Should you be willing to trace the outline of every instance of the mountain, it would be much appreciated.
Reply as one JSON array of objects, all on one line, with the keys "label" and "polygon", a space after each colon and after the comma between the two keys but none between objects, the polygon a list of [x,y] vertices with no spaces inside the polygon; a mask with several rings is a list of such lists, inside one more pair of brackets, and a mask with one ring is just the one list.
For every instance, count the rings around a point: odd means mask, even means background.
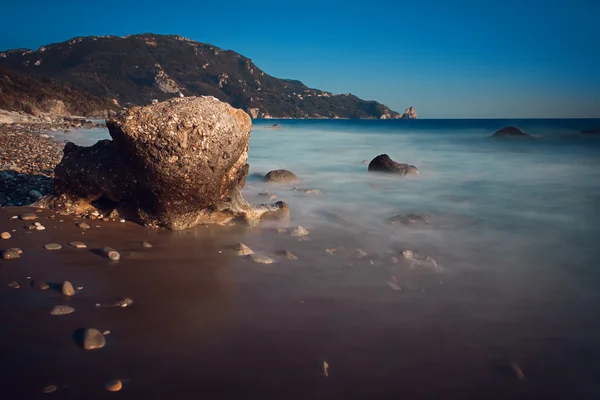
[{"label": "mountain", "polygon": [[65,42],[48,45],[35,50],[21,49],[0,52],[0,67],[11,69],[33,77],[48,78],[97,98],[110,99],[122,106],[150,104],[154,99],[160,101],[177,96],[210,95],[246,111],[254,118],[401,118],[400,114],[377,102],[363,100],[351,94],[335,94],[308,87],[298,80],[279,79],[266,74],[249,59],[231,50],[225,50],[176,35],[160,35],[147,33],[122,37],[111,36],[93,37],[77,37]]},{"label": "mountain", "polygon": [[0,109],[27,113],[36,116],[46,113],[64,115],[93,116],[104,116],[111,112],[120,109],[115,103],[109,100],[97,98],[86,93],[69,87],[46,78],[38,78],[0,67]]}]

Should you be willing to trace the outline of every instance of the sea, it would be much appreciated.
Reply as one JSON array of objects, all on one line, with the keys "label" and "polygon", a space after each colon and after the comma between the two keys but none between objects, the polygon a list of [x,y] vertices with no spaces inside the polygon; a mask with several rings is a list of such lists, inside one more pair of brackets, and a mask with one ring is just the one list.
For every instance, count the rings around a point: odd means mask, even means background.
[{"label": "sea", "polygon": [[[567,399],[600,398],[600,150],[600,135],[579,134],[583,130],[600,128],[600,119],[448,120],[254,120],[249,149],[250,176],[242,194],[251,203],[267,202],[257,194],[268,191],[290,206],[293,226],[301,225],[310,232],[311,241],[293,246],[306,270],[293,280],[298,287],[313,289],[301,293],[293,284],[285,290],[301,298],[314,298],[338,311],[328,319],[316,312],[310,324],[324,324],[337,338],[324,335],[323,340],[342,349],[349,371],[364,369],[374,392],[388,397],[392,380],[417,398],[560,398]],[[367,173],[368,162],[382,153],[396,161],[416,166],[420,174],[406,177]],[[268,185],[255,176],[277,169],[287,169],[299,176],[301,189],[317,188],[322,194],[311,196],[287,186]],[[106,130],[76,130],[69,134],[55,133],[55,138],[87,145],[109,136]],[[513,125],[534,136],[535,140],[492,140],[494,131]],[[255,249],[275,255],[277,249],[266,236],[249,232],[246,241]],[[388,223],[395,215],[424,217],[414,224]],[[282,292],[270,299],[275,303],[285,297]],[[379,381],[386,389],[375,387]]]}]

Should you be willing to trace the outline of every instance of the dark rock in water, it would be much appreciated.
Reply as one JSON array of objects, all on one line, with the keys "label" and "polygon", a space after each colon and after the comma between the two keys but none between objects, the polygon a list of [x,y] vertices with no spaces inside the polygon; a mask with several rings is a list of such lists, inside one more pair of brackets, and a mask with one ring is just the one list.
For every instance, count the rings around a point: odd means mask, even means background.
[{"label": "dark rock in water", "polygon": [[236,256],[241,257],[245,257],[254,254],[254,253],[249,247],[242,243],[238,243],[240,244],[236,247],[235,252]]},{"label": "dark rock in water", "polygon": [[290,217],[290,211],[289,207],[286,203],[282,201],[277,202],[272,204],[264,204],[256,206],[257,211],[260,215],[260,221],[288,221]]},{"label": "dark rock in water", "polygon": [[383,154],[374,158],[369,164],[368,168],[368,172],[378,172],[395,174],[402,175],[414,174],[416,175],[418,174],[418,170],[415,166],[407,164],[400,163],[393,161],[387,154]]},{"label": "dark rock in water", "polygon": [[592,135],[595,134],[600,135],[600,128],[596,128],[598,129],[594,129],[582,130],[581,133],[584,134],[588,134]]},{"label": "dark rock in water", "polygon": [[154,246],[148,242],[145,242],[145,241],[141,243],[142,247],[147,248],[151,248]]},{"label": "dark rock in water", "polygon": [[279,254],[283,257],[288,260],[294,260],[292,261],[298,260],[298,257],[292,253],[286,250],[282,250]]},{"label": "dark rock in water", "polygon": [[385,221],[390,224],[398,224],[407,226],[416,225],[425,225],[429,223],[429,217],[415,214],[410,214],[406,215],[397,215]]},{"label": "dark rock in water", "polygon": [[7,260],[20,258],[21,251],[20,253],[18,248],[10,248],[5,250],[2,253],[2,259]]},{"label": "dark rock in water", "polygon": [[528,134],[516,127],[511,126],[500,129],[491,136],[493,138],[509,138],[507,137],[513,138],[517,137],[528,138],[533,138],[533,136],[529,134]]},{"label": "dark rock in water", "polygon": [[81,147],[70,143],[65,146],[63,159],[56,169],[53,195],[40,201],[38,205],[55,209],[82,212],[91,207],[92,202],[102,201],[117,209],[120,215],[148,226],[163,226],[170,229],[178,230],[208,223],[224,224],[235,219],[243,219],[252,224],[257,224],[262,213],[243,199],[240,192],[245,183],[248,170],[247,153],[252,123],[248,114],[212,97],[184,97],[140,107],[134,107],[117,116],[107,120],[107,126],[113,139],[99,142],[91,147]]},{"label": "dark rock in water", "polygon": [[83,334],[82,347],[86,350],[100,349],[104,347],[106,343],[104,336],[99,330],[92,328],[84,330]]},{"label": "dark rock in water", "polygon": [[268,172],[264,178],[265,182],[274,183],[295,183],[299,181],[297,176],[293,173],[287,170],[280,169],[282,170],[275,170]]},{"label": "dark rock in water", "polygon": [[48,385],[43,388],[42,391],[45,394],[49,394],[54,392],[58,390],[58,387],[55,385]]}]

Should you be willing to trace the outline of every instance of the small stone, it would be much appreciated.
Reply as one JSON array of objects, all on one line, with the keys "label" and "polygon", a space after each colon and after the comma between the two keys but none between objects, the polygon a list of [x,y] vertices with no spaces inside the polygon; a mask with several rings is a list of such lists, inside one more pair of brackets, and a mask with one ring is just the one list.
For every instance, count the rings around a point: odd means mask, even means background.
[{"label": "small stone", "polygon": [[75,295],[75,291],[70,281],[64,281],[62,284],[61,289],[61,293],[65,296],[71,296]]},{"label": "small stone", "polygon": [[523,381],[525,380],[525,376],[519,365],[516,363],[511,363],[511,368],[519,381]]},{"label": "small stone", "polygon": [[21,220],[27,221],[34,220],[38,218],[34,213],[24,213],[19,216]]},{"label": "small stone", "polygon": [[45,245],[44,244],[44,248],[50,251],[53,251],[62,249],[62,247],[60,244],[54,243],[49,243]]},{"label": "small stone", "polygon": [[110,259],[114,261],[118,261],[120,258],[120,254],[115,250],[109,247],[104,247],[102,250],[103,254]]},{"label": "small stone", "polygon": [[306,229],[301,226],[299,226],[293,230],[291,234],[292,236],[297,237],[307,236],[309,233]]},{"label": "small stone", "polygon": [[47,394],[55,392],[59,388],[55,385],[47,385],[49,386],[45,386],[42,391],[43,391],[43,393]]},{"label": "small stone", "polygon": [[14,281],[10,283],[9,282],[8,287],[16,289],[19,289],[20,288],[20,284],[18,282]]},{"label": "small stone", "polygon": [[93,328],[89,328],[84,331],[83,338],[83,349],[88,350],[99,349],[104,347],[106,343],[104,336],[99,330]]},{"label": "small stone", "polygon": [[263,192],[265,193],[260,193],[256,196],[260,197],[264,197],[268,199],[269,200],[276,200],[277,198],[277,196],[273,194],[268,192]]},{"label": "small stone", "polygon": [[97,211],[93,211],[90,215],[95,217],[99,217],[100,215],[101,214]]},{"label": "small stone", "polygon": [[121,390],[122,388],[122,382],[119,380],[117,379],[109,381],[106,385],[106,389],[111,392],[116,392]]},{"label": "small stone", "polygon": [[122,223],[126,222],[125,221],[125,219],[121,218],[119,221]]},{"label": "small stone", "polygon": [[111,331],[107,330],[103,332],[104,337],[105,336],[110,335]]},{"label": "small stone", "polygon": [[280,234],[287,233],[287,229],[286,229],[281,228],[277,229],[278,234]]},{"label": "small stone", "polygon": [[41,224],[40,222],[39,222],[35,222],[33,225],[37,227],[42,225]]},{"label": "small stone", "polygon": [[250,257],[254,263],[263,264],[272,264],[274,261],[270,258],[266,256],[263,256],[252,254]]},{"label": "small stone", "polygon": [[11,238],[11,234],[8,232],[3,232],[0,234],[0,238],[3,239],[5,239],[6,240]]},{"label": "small stone", "polygon": [[85,222],[81,222],[76,224],[77,226],[78,227],[82,229],[88,229],[90,228],[89,224],[88,224]]},{"label": "small stone", "polygon": [[147,248],[152,248],[153,246],[153,245],[149,243],[144,241],[144,242],[141,243],[142,247]]},{"label": "small stone", "polygon": [[401,290],[401,289],[397,284],[396,282],[392,280],[393,281],[389,281],[386,283],[391,289],[396,290]]},{"label": "small stone", "polygon": [[129,307],[133,304],[133,300],[129,298],[125,298],[121,300],[120,300],[115,303],[115,306],[118,307],[124,308]]},{"label": "small stone", "polygon": [[46,228],[42,225],[37,225],[35,229],[39,231],[45,230]]},{"label": "small stone", "polygon": [[235,251],[236,256],[241,257],[248,256],[254,254],[254,252],[247,246],[240,242]]},{"label": "small stone", "polygon": [[19,248],[10,248],[2,252],[2,259],[7,260],[20,258],[20,254],[23,252],[18,249]]},{"label": "small stone", "polygon": [[312,239],[308,236],[301,236],[303,237],[299,237],[298,240],[300,242],[305,242],[312,241]]},{"label": "small stone", "polygon": [[82,249],[87,247],[83,242],[79,241],[73,241],[75,242],[70,242],[69,245],[77,249]]},{"label": "small stone", "polygon": [[55,307],[50,311],[50,315],[57,316],[63,315],[67,315],[72,313],[76,310],[74,308],[69,306],[63,305],[59,305]]}]

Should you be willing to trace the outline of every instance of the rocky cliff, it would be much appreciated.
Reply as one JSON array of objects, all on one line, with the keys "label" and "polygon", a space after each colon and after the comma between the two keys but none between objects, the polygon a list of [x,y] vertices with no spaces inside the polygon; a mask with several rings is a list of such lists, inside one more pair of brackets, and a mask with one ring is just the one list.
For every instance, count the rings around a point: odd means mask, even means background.
[{"label": "rocky cliff", "polygon": [[50,78],[72,88],[102,99],[114,99],[120,106],[143,105],[175,97],[209,95],[244,110],[254,118],[401,118],[400,114],[377,102],[363,100],[351,94],[336,94],[308,87],[298,80],[279,79],[268,75],[255,65],[252,60],[230,50],[223,50],[214,46],[190,40],[181,36],[152,34],[148,33],[128,36],[78,37],[65,42],[48,45],[35,50],[21,49],[0,52],[0,66],[21,72],[34,77]]}]

